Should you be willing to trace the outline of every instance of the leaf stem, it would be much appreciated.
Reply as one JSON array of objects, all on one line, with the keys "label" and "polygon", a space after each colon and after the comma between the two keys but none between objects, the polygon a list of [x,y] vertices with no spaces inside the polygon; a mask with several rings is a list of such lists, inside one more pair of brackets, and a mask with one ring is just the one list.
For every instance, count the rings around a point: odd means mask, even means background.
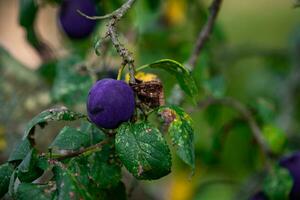
[{"label": "leaf stem", "polygon": [[118,73],[117,80],[121,80],[123,71],[125,66],[123,65],[121,65],[118,71]]},{"label": "leaf stem", "polygon": [[80,150],[65,154],[53,154],[51,155],[51,159],[57,160],[59,161],[70,158],[78,156],[84,154],[90,154],[95,152],[100,151],[105,144],[109,143],[110,139],[111,138],[108,138],[94,145],[90,146],[86,148],[80,149]]}]

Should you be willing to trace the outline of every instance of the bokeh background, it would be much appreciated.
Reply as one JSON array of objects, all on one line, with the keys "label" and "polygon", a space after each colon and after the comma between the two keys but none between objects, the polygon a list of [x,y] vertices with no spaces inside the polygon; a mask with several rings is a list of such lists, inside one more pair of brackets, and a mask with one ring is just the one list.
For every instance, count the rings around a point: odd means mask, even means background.
[{"label": "bokeh background", "polygon": [[[282,155],[300,148],[300,9],[293,8],[293,1],[285,0],[253,0],[249,1],[233,0],[224,0],[214,31],[200,57],[193,74],[200,89],[199,101],[211,96],[217,98],[232,97],[246,105],[253,113],[268,142]],[[104,33],[105,23],[101,20],[92,36],[82,41],[71,41],[60,29],[57,22],[58,6],[40,1],[41,6],[36,21],[36,29],[40,37],[54,51],[55,61],[45,59],[28,43],[24,29],[18,23],[19,4],[17,0],[0,0],[0,131],[0,163],[4,162],[13,148],[21,138],[26,123],[34,116],[43,110],[54,105],[65,105],[74,109],[85,112],[85,96],[80,94],[88,89],[90,83],[77,70],[83,64],[97,70],[100,78],[115,73],[121,60],[110,45],[101,56],[97,57],[93,51],[94,41]],[[241,199],[253,192],[259,183],[259,173],[262,168],[262,156],[247,124],[236,111],[221,105],[210,106],[204,110],[191,109],[195,104],[186,97],[182,106],[189,110],[194,122],[197,168],[194,176],[190,176],[190,170],[175,157],[172,173],[158,181],[140,183],[133,193],[132,198],[139,199],[140,195],[152,199],[160,199],[183,200],[187,199],[220,200]],[[207,18],[210,0],[139,0],[124,19],[120,23],[121,40],[134,54],[137,66],[165,58],[170,58],[185,64],[191,54],[197,35]],[[172,89],[177,80],[162,72],[152,71],[163,81],[167,102],[174,102],[174,93]],[[62,124],[48,126],[39,140],[40,150],[57,134]],[[102,0],[98,3],[100,14],[108,13],[122,4],[121,0],[110,1]],[[68,72],[67,78],[61,74],[67,74],[63,66],[74,66],[77,71]],[[79,90],[70,87],[77,84],[83,87]],[[65,86],[68,92],[64,93],[61,88]]]}]

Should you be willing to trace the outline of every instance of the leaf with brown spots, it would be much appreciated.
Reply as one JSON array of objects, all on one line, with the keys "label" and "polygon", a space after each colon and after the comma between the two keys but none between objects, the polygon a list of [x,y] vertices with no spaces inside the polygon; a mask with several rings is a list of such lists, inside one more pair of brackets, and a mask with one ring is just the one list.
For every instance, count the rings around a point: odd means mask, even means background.
[{"label": "leaf with brown spots", "polygon": [[115,144],[116,151],[122,162],[127,169],[138,179],[158,179],[170,173],[171,169],[171,156],[169,148],[165,140],[159,130],[146,122],[134,123],[136,124],[128,123],[124,123],[120,126],[116,135]]},{"label": "leaf with brown spots", "polygon": [[192,167],[192,170],[194,170],[195,166],[194,140],[194,132],[192,126],[191,119],[181,108],[174,106],[162,106],[158,111],[158,112],[162,117],[165,124],[168,125],[168,132],[170,135],[172,142],[172,143],[176,150],[177,155],[187,164]]}]

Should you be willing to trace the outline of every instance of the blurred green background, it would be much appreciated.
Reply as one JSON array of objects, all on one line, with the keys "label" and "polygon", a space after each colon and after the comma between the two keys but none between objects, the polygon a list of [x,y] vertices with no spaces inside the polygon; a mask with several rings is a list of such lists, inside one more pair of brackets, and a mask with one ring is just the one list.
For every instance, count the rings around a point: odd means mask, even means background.
[{"label": "blurred green background", "polygon": [[[278,157],[292,151],[299,149],[300,141],[300,94],[300,10],[293,7],[293,1],[285,0],[253,0],[249,1],[233,0],[224,0],[215,28],[192,73],[200,89],[198,102],[210,97],[220,98],[232,97],[244,104],[253,114],[262,131],[267,142]],[[22,136],[25,125],[34,116],[44,109],[54,105],[65,105],[79,111],[85,112],[85,103],[86,95],[91,84],[88,74],[80,71],[81,64],[99,72],[98,78],[104,77],[111,71],[116,72],[121,60],[110,45],[105,53],[98,58],[93,50],[96,39],[103,34],[106,22],[99,22],[97,29],[91,37],[83,41],[72,41],[64,35],[57,25],[57,5],[42,3],[36,22],[37,31],[42,39],[52,48],[56,59],[44,61],[26,39],[24,30],[18,25],[18,0],[0,0],[0,73],[0,163],[4,162],[14,146]],[[189,110],[194,122],[197,165],[195,175],[191,176],[188,168],[175,158],[172,173],[158,181],[142,182],[134,191],[132,199],[138,199],[146,193],[148,199],[160,199],[183,200],[188,199],[215,200],[245,199],[258,189],[261,183],[260,175],[264,159],[245,120],[232,108],[220,105],[213,105],[203,110],[198,110],[190,98],[184,98],[182,106]],[[207,18],[210,0],[138,0],[130,12],[120,23],[119,28],[121,41],[134,53],[137,66],[153,62],[159,59],[168,58],[186,63],[193,49],[197,35]],[[174,86],[176,79],[160,71],[149,71],[156,74],[163,81],[167,102],[174,102]],[[39,139],[41,150],[57,132],[63,124],[53,125],[44,130],[47,134]],[[121,5],[122,1],[99,0],[98,5],[102,13],[107,13]]]}]

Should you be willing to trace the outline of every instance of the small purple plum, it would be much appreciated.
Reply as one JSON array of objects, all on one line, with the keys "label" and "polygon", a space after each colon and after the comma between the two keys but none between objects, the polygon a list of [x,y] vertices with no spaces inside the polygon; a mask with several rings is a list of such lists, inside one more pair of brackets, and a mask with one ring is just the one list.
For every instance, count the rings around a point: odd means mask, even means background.
[{"label": "small purple plum", "polygon": [[93,0],[63,0],[59,12],[59,20],[60,26],[69,38],[74,39],[82,39],[86,38],[92,33],[95,28],[96,24],[96,21],[88,19],[78,13],[77,10],[79,10],[87,15],[91,16],[95,16],[97,14],[96,10],[96,6]]},{"label": "small purple plum", "polygon": [[292,189],[290,193],[290,200],[300,200],[300,151],[298,151],[289,156],[282,158],[279,163],[280,165],[281,166],[289,170],[290,173],[293,179],[293,184]]},{"label": "small purple plum", "polygon": [[126,122],[131,118],[134,113],[135,107],[135,96],[133,91],[129,85],[123,81],[112,79],[103,79],[96,82],[90,90],[89,93],[87,103],[87,109],[88,115],[91,121],[98,126],[109,129],[113,129],[118,127],[122,122]]}]

